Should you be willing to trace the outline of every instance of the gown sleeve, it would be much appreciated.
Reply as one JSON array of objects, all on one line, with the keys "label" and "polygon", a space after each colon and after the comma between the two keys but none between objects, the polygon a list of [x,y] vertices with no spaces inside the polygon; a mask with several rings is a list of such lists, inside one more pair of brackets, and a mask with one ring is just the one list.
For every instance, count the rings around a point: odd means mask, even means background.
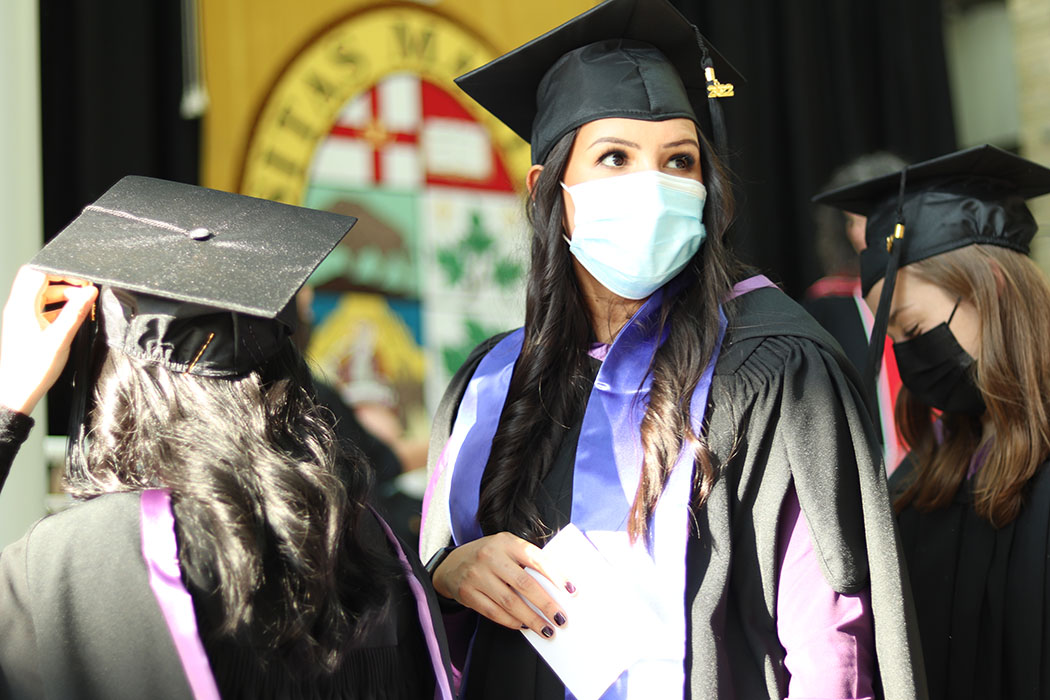
[{"label": "gown sleeve", "polygon": [[781,433],[773,463],[787,464],[824,580],[839,595],[855,595],[866,591],[870,596],[875,652],[867,667],[878,676],[873,681],[885,698],[924,698],[926,684],[914,608],[886,482],[886,473],[869,407],[861,392],[853,370],[834,347],[818,342],[781,340],[781,344],[795,347],[784,354],[786,370],[779,388]]},{"label": "gown sleeve", "polygon": [[[788,696],[791,677],[788,667],[792,634],[807,627],[790,621],[792,613],[777,607],[781,570],[778,554],[784,537],[780,515],[790,491],[795,494],[808,535],[807,567],[820,575],[811,581],[840,596],[869,595],[875,651],[867,664],[877,696],[890,700],[926,697],[921,651],[875,427],[858,378],[835,341],[795,304],[778,290],[757,290],[738,298],[727,312],[731,322],[712,384],[706,434],[718,478],[703,508],[695,512],[697,536],[691,540],[691,588],[687,591],[693,632],[689,646],[693,697],[722,697],[731,692],[730,676],[738,697]],[[796,669],[801,656],[795,649]]]},{"label": "gown sleeve", "polygon": [[[25,564],[27,536],[0,552],[0,692],[1,697],[37,697],[43,694],[37,661],[37,647],[34,626],[30,612],[27,573]],[[19,448],[28,436],[34,421],[27,416],[0,406],[0,489],[5,481]]]},{"label": "gown sleeve", "polygon": [[778,636],[785,651],[784,664],[789,674],[788,698],[814,698],[837,699],[874,697],[871,670],[874,664],[874,639],[872,626],[870,596],[866,589],[852,595],[836,593],[825,581],[816,559],[808,527],[801,513],[797,496],[791,487],[782,506],[779,525],[779,570],[776,611]]},{"label": "gown sleeve", "polygon": [[0,697],[42,697],[43,693],[38,662],[36,635],[31,612],[26,563],[27,536],[0,551]]},{"label": "gown sleeve", "polygon": [[34,423],[33,419],[28,416],[4,407],[0,406],[0,490],[3,487],[19,448],[27,438]]}]

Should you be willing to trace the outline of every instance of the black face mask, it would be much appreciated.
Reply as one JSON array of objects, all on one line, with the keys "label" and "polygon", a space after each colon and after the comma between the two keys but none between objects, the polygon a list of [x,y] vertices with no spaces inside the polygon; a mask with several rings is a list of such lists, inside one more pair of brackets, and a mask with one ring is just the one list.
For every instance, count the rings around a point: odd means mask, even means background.
[{"label": "black face mask", "polygon": [[986,410],[983,398],[975,383],[974,359],[958,343],[949,326],[954,310],[948,321],[910,340],[894,344],[894,351],[902,382],[919,400],[943,411],[978,416]]}]

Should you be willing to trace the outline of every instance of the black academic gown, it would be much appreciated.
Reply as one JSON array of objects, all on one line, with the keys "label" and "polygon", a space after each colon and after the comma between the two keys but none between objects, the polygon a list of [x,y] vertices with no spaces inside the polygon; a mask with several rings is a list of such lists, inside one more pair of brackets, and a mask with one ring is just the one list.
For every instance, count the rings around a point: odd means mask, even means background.
[{"label": "black academic gown", "polygon": [[358,420],[352,408],[346,405],[336,390],[326,383],[315,380],[314,387],[318,403],[331,411],[334,421],[333,427],[347,454],[362,453],[373,470],[375,478],[373,489],[372,504],[395,533],[408,548],[416,553],[419,539],[419,515],[422,505],[421,499],[400,492],[393,483],[403,473],[403,467],[399,459],[388,445],[368,431]]},{"label": "black academic gown", "polygon": [[[903,549],[908,565],[921,635],[931,700],[1032,700],[1050,698],[1050,467],[1045,463],[1029,483],[1024,507],[1016,520],[998,529],[978,516],[973,506],[973,482],[963,482],[952,502],[946,507],[924,513],[908,506],[898,514]],[[913,468],[907,459],[891,479],[891,491],[903,491]]]},{"label": "black academic gown", "polygon": [[868,346],[868,335],[859,312],[856,299],[852,296],[835,296],[829,295],[802,301],[802,307],[836,339],[846,357],[858,371],[864,367]]},{"label": "black academic gown", "polygon": [[[0,698],[192,698],[192,692],[161,610],[151,590],[142,551],[139,493],[116,493],[96,497],[38,521],[23,538],[0,552]],[[367,637],[348,651],[347,662],[333,676],[305,681],[279,668],[262,669],[250,645],[216,635],[211,601],[182,564],[184,585],[192,595],[199,633],[222,698],[355,698],[411,700],[434,697],[434,673],[427,653],[416,604],[405,579],[398,582],[386,612]],[[0,408],[0,476],[6,476],[18,447],[27,435],[32,422],[24,416]],[[363,537],[374,546],[391,547],[378,521],[369,515],[362,518]],[[418,561],[410,554],[416,578],[428,580]],[[432,614],[440,620],[432,590],[428,592]],[[438,625],[437,636],[447,662],[443,630]],[[175,506],[176,532],[183,533]]]},{"label": "black academic gown", "polygon": [[[745,294],[724,305],[730,323],[712,381],[707,417],[707,438],[720,475],[704,507],[693,514],[695,520],[686,555],[687,680],[682,697],[725,700],[785,697],[788,680],[776,627],[777,535],[780,507],[793,484],[808,525],[822,572],[833,590],[851,594],[870,586],[878,664],[875,681],[880,698],[926,698],[920,653],[877,438],[859,387],[859,379],[835,342],[800,307],[777,289],[765,288]],[[474,652],[485,655],[485,664],[470,662],[466,684],[468,697],[505,698],[509,700],[561,700],[565,690],[518,633],[500,629],[486,620],[464,624],[465,612],[451,615],[450,639],[464,628],[474,637]],[[433,461],[447,441],[464,390],[480,359],[498,339],[481,345],[452,381],[436,415],[430,454]],[[420,547],[424,560],[451,541],[447,501],[449,470],[434,479]],[[578,429],[562,444],[562,453],[545,484],[547,496],[569,517],[563,492],[570,480]]]}]

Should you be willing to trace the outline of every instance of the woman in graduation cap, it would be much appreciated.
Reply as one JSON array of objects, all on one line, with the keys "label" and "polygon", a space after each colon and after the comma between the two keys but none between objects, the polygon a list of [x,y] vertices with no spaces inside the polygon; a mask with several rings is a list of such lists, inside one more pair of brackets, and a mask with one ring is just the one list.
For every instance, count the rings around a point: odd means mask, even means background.
[{"label": "woman in graduation cap", "polygon": [[[721,155],[725,146],[717,100],[732,90],[712,73],[721,60],[692,26],[665,0],[610,0],[458,80],[464,90],[531,143],[534,165],[528,175],[528,214],[533,232],[525,327],[482,344],[454,377],[436,416],[421,546],[438,593],[446,598],[450,641],[463,643],[465,698],[562,699],[584,691],[572,670],[602,667],[604,698],[923,697],[922,679],[913,676],[916,640],[905,614],[908,605],[876,436],[857,385],[834,341],[769,281],[738,270],[725,246],[733,203]],[[621,604],[603,611],[614,624],[597,649],[573,647],[560,676],[540,657],[574,630],[573,608],[604,592],[602,583],[540,549],[572,523],[615,571],[606,578]],[[527,566],[546,578],[549,594],[525,570]]]},{"label": "woman in graduation cap", "polygon": [[0,364],[0,476],[6,477],[15,453],[33,425],[28,415],[62,368],[78,326],[84,325],[74,350],[76,402],[64,485],[80,503],[36,523],[26,536],[0,553],[0,696],[22,698],[451,698],[442,629],[433,622],[426,574],[364,502],[370,474],[359,455],[341,453],[328,415],[315,402],[307,368],[293,345],[295,291],[355,222],[346,217],[150,178],[127,177],[110,189],[20,271],[5,309]]},{"label": "woman in graduation cap", "polygon": [[867,248],[861,255],[863,292],[875,315],[879,340],[888,329],[904,386],[896,406],[897,424],[912,452],[890,482],[915,599],[931,698],[1050,698],[1050,606],[1050,468],[1050,358],[1045,347],[1050,334],[1050,283],[1027,255],[1037,226],[1024,200],[1050,192],[1050,169],[989,146],[979,146],[911,166],[904,171],[818,196],[817,200],[867,216]]}]

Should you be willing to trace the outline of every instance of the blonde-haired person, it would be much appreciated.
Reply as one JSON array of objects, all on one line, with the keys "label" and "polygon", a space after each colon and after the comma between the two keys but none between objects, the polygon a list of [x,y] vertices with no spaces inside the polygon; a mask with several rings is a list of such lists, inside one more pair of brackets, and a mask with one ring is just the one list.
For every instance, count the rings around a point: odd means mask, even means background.
[{"label": "blonde-haired person", "polygon": [[[864,293],[878,320],[885,319],[904,385],[896,406],[897,425],[911,452],[890,483],[914,593],[931,698],[1050,698],[1050,681],[1043,670],[1050,665],[1048,559],[1050,551],[1050,385],[1050,284],[1026,253],[1037,228],[1024,200],[1050,191],[1050,170],[986,145],[914,165],[901,172],[824,195],[817,199],[868,215],[868,247],[861,256]],[[900,221],[903,234],[886,245]]]}]

